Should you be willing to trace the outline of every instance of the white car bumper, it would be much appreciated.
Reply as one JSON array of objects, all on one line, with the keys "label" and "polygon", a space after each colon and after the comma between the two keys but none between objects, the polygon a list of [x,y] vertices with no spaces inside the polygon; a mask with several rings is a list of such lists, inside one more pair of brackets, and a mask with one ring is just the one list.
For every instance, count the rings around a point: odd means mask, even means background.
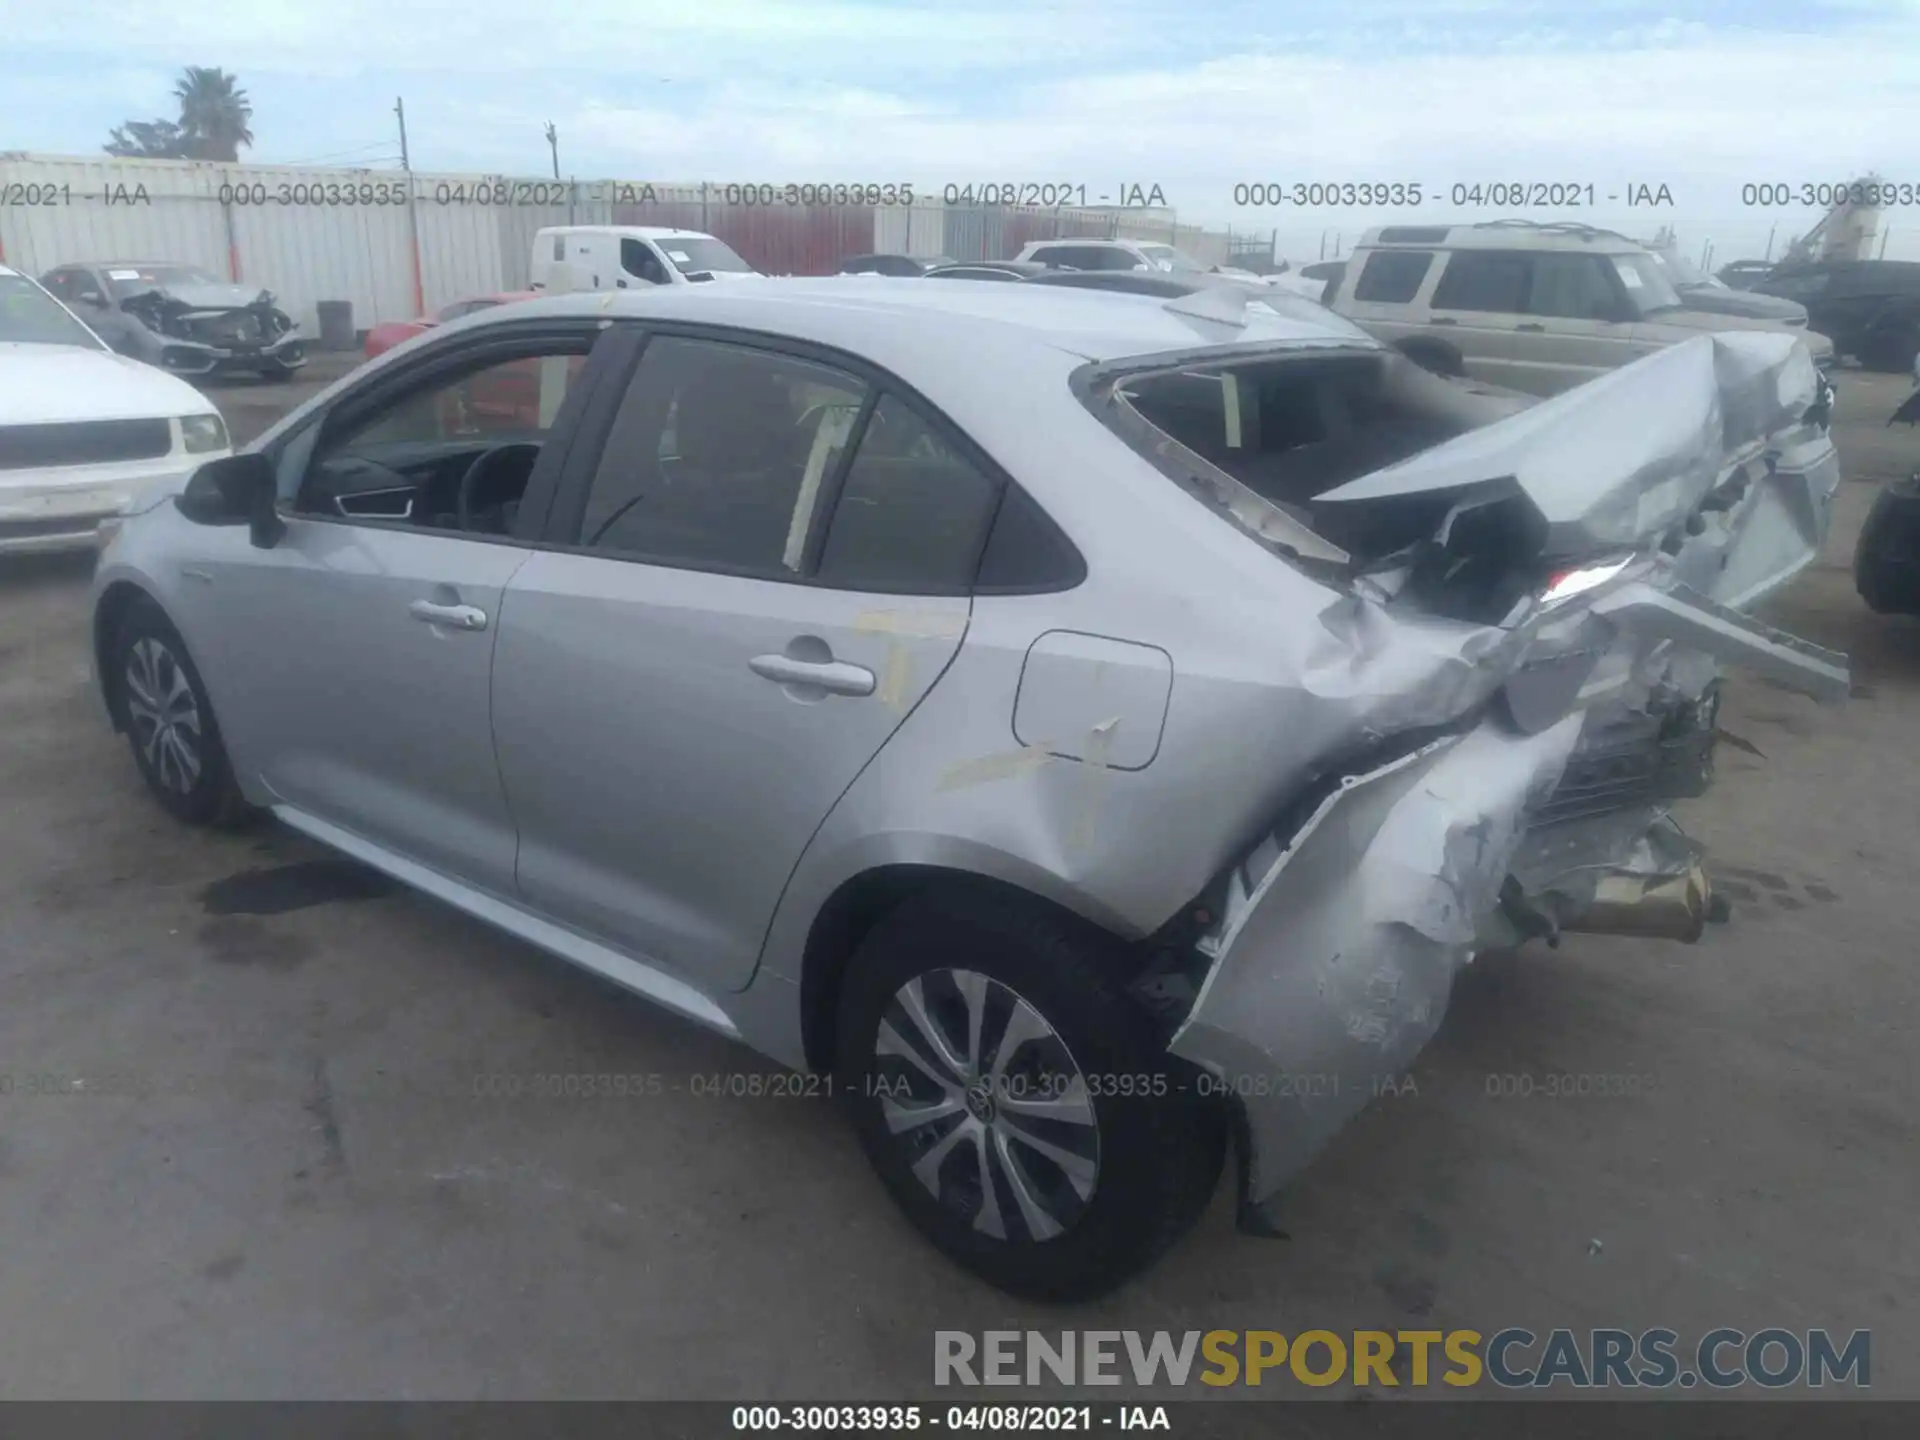
[{"label": "white car bumper", "polygon": [[39,553],[91,548],[98,543],[102,523],[118,515],[131,503],[165,491],[177,492],[199,465],[231,452],[224,449],[188,456],[171,454],[150,460],[0,472],[0,554]]}]

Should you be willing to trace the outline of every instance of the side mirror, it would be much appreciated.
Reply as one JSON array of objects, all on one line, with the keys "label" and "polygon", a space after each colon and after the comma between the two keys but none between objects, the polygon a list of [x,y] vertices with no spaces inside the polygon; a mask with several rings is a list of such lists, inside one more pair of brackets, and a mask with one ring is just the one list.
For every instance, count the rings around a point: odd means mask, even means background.
[{"label": "side mirror", "polygon": [[244,453],[209,461],[196,470],[174,503],[181,514],[194,523],[213,526],[249,526],[251,543],[257,548],[273,548],[287,531],[276,509],[277,479],[272,462],[264,454]]}]

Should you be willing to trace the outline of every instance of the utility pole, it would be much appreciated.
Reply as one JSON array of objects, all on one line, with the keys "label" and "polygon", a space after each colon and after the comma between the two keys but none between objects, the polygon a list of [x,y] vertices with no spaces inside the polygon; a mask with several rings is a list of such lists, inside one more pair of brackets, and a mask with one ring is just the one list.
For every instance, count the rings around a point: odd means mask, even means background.
[{"label": "utility pole", "polygon": [[407,206],[413,287],[414,315],[425,314],[424,291],[421,263],[418,220],[406,130],[403,98],[397,97],[394,109],[398,122],[402,169],[406,176]]},{"label": "utility pole", "polygon": [[553,122],[548,121],[545,128],[545,137],[549,145],[552,159],[552,170],[553,176],[557,181],[560,177],[560,170],[557,151],[557,132]]}]

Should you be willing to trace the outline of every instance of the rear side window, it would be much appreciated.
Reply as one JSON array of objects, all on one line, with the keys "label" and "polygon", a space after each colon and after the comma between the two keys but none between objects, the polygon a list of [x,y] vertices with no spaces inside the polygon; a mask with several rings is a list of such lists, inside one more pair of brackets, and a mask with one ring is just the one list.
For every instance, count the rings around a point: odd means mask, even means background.
[{"label": "rear side window", "polygon": [[866,390],[863,381],[827,366],[779,353],[722,343],[663,337],[650,342],[625,396],[588,491],[577,543],[590,548],[668,564],[790,578],[801,569],[801,546],[823,482],[834,470]]},{"label": "rear side window", "polygon": [[1375,251],[1369,255],[1356,281],[1352,298],[1359,302],[1390,303],[1408,303],[1415,297],[1431,265],[1433,251]]},{"label": "rear side window", "polygon": [[1431,308],[1508,313],[1522,313],[1525,304],[1528,278],[1527,255],[1519,252],[1462,250],[1451,253],[1432,297]]},{"label": "rear side window", "polygon": [[844,589],[943,593],[964,592],[973,580],[987,528],[993,517],[1000,486],[955,450],[912,410],[889,394],[877,403],[847,471],[827,531],[816,576],[823,582]]}]

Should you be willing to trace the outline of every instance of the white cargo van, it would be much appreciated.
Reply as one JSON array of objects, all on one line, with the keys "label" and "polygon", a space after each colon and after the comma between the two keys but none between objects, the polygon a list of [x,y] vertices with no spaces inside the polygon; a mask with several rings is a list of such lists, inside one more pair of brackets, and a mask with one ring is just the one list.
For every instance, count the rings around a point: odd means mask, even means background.
[{"label": "white cargo van", "polygon": [[534,237],[530,270],[531,288],[537,291],[563,292],[637,287],[644,284],[682,284],[755,278],[760,274],[725,243],[703,232],[659,227],[603,225],[541,228]]}]

